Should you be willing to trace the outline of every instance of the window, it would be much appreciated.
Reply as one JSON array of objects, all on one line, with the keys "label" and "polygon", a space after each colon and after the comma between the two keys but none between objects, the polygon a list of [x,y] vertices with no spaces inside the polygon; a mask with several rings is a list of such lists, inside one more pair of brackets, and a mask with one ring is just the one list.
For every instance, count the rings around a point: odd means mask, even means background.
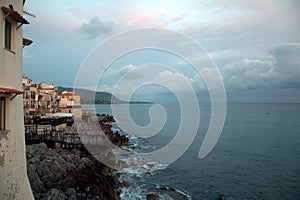
[{"label": "window", "polygon": [[6,20],[5,21],[5,48],[9,49],[10,51],[11,49],[11,45],[12,41],[11,43],[12,37],[12,27],[11,23]]},{"label": "window", "polygon": [[5,98],[1,97],[0,98],[0,131],[3,130],[5,130]]},{"label": "window", "polygon": [[31,108],[35,108],[34,101],[31,101]]}]

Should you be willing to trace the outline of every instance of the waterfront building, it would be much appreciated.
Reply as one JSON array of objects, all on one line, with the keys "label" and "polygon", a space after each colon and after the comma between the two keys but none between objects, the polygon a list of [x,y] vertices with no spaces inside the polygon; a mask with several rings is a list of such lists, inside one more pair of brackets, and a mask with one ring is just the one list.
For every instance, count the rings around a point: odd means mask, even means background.
[{"label": "waterfront building", "polygon": [[72,113],[75,120],[76,119],[82,119],[82,108],[80,102],[80,95],[79,95],[74,92],[67,91],[63,91],[59,97],[59,111],[65,113]]},{"label": "waterfront building", "polygon": [[33,199],[33,197],[27,176],[26,167],[26,158],[24,129],[23,110],[23,100],[22,96],[23,92],[22,85],[22,48],[33,42],[28,39],[23,38],[23,24],[30,24],[23,16],[23,4],[25,1],[1,0],[0,3],[0,199],[24,199],[28,200]]},{"label": "waterfront building", "polygon": [[24,113],[25,120],[28,120],[33,118],[33,116],[38,115],[42,116],[47,114],[48,113],[54,113],[58,111],[59,100],[58,97],[58,89],[56,86],[44,83],[44,82],[38,84],[33,81],[27,77],[23,76],[22,80],[24,93],[23,95]]}]

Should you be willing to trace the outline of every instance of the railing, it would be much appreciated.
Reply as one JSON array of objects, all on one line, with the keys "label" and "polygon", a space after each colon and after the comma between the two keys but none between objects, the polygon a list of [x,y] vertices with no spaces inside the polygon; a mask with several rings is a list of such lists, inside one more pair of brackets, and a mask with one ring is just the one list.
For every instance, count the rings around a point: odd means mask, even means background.
[{"label": "railing", "polygon": [[25,125],[25,135],[26,139],[34,139],[32,138],[40,139],[44,138],[44,135],[46,135],[50,133],[51,131],[51,126],[47,125]]},{"label": "railing", "polygon": [[60,144],[62,148],[73,148],[82,147],[83,145],[78,133],[66,133],[62,131],[53,131],[51,130],[51,126],[47,125],[37,125],[39,126],[32,125],[28,125],[26,126],[25,127],[25,134],[26,142],[27,144],[36,143],[40,143],[44,142],[47,144],[51,143],[52,146],[55,146],[55,142],[56,143]]}]

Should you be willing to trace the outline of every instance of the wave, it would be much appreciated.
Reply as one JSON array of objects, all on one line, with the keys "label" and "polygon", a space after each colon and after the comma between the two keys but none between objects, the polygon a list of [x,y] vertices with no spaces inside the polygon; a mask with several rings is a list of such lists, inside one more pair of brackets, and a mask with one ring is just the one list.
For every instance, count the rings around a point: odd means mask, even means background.
[{"label": "wave", "polygon": [[182,199],[186,200],[190,200],[192,199],[190,195],[180,190],[168,187],[163,186],[158,184],[153,185],[149,185],[147,182],[147,176],[151,176],[148,174],[134,174],[122,173],[120,176],[119,180],[124,183],[130,183],[126,185],[128,186],[123,187],[120,195],[120,199],[123,200],[146,200],[147,193],[148,194],[154,194],[158,196],[160,200],[178,200]]},{"label": "wave", "polygon": [[[157,171],[166,169],[169,165],[159,163],[137,156],[138,152],[139,153],[149,152],[157,149],[156,145],[148,144],[147,145],[147,141],[134,135],[129,134],[125,132],[118,127],[117,122],[113,122],[115,123],[111,123],[113,132],[117,132],[129,138],[129,146],[122,146],[122,150],[123,149],[133,154],[123,159],[127,164],[125,168],[116,172],[120,175],[119,179],[121,183],[126,183],[122,189],[120,195],[120,200],[146,200],[147,194],[153,194],[158,195],[160,200],[192,199],[190,195],[180,190],[169,187],[163,186],[158,184],[152,185],[148,183],[147,179],[151,178]],[[117,152],[113,152],[116,156]]]}]

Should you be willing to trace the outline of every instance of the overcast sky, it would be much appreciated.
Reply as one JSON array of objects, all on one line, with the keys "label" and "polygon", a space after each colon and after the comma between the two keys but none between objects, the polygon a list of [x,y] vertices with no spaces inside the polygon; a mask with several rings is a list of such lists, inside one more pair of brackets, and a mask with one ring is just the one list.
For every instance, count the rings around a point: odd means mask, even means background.
[{"label": "overcast sky", "polygon": [[[51,1],[27,0],[24,9],[37,17],[24,16],[32,23],[24,27],[24,36],[35,41],[32,45],[24,49],[24,73],[36,82],[44,81],[62,86],[73,86],[75,77],[83,61],[98,44],[115,35],[127,31],[139,28],[152,27],[173,30],[186,35],[194,40],[204,48],[221,73],[227,92],[233,97],[244,98],[240,93],[251,95],[259,94],[258,99],[268,102],[300,102],[300,0],[253,0],[249,1],[237,0],[221,0],[209,1],[193,0],[177,1],[173,0],[167,1],[143,1],[137,0],[127,1],[115,0],[107,1],[91,0],[87,1],[79,0],[61,0]],[[139,81],[137,77],[153,76],[154,80],[161,80],[168,81],[180,89],[180,80],[188,80],[196,92],[205,91],[206,87],[201,77],[186,63],[176,56],[163,52],[149,50],[137,52],[118,59],[107,72],[97,89],[111,92],[118,79],[129,70],[135,70],[135,81]],[[154,62],[170,66],[171,70],[164,70],[156,75],[152,73],[150,64]],[[144,91],[140,91],[140,96],[165,92],[154,87],[150,88]],[[138,84],[132,80],[127,84]],[[139,70],[140,65],[144,66],[143,70]],[[210,72],[204,69],[204,73]]]}]

